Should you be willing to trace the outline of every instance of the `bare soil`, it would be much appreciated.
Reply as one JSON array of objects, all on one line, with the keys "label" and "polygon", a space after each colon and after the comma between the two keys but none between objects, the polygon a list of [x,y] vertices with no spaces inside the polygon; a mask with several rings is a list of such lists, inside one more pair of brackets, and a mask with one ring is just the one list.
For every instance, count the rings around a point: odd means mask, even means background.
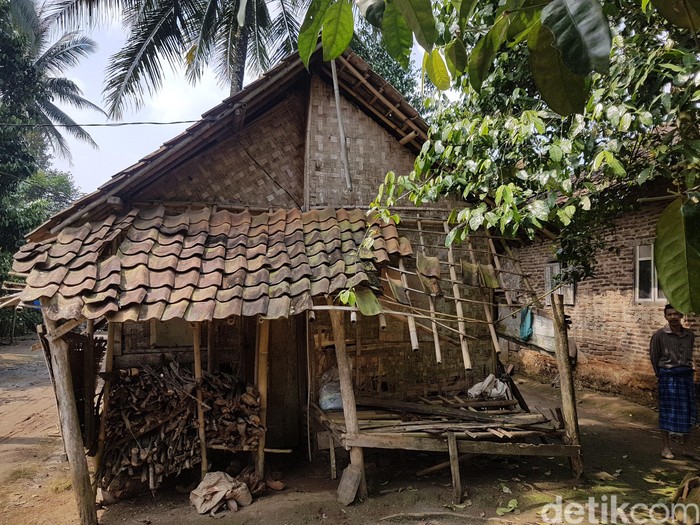
[{"label": "bare soil", "polygon": [[[620,502],[652,504],[668,499],[684,476],[700,466],[695,460],[664,460],[660,458],[661,440],[656,427],[656,414],[652,409],[609,395],[579,389],[577,393],[586,475],[580,480],[572,479],[567,460],[560,458],[474,457],[463,463],[461,471],[466,493],[466,506],[450,508],[452,491],[449,469],[422,478],[415,475],[418,470],[446,460],[446,454],[366,450],[367,475],[371,497],[346,507],[336,501],[337,480],[331,480],[327,457],[321,456],[309,463],[303,450],[296,456],[273,455],[268,461],[269,469],[279,471],[288,488],[280,492],[270,492],[237,513],[224,513],[216,520],[222,524],[278,524],[299,525],[313,523],[360,525],[376,523],[429,524],[439,525],[492,522],[503,523],[542,523],[541,507],[561,496],[564,501],[585,502],[590,496],[611,498],[615,494]],[[68,465],[63,459],[54,396],[41,352],[30,352],[31,339],[0,348],[0,525],[23,525],[36,524],[65,525],[77,523],[77,511],[71,487]],[[130,524],[161,525],[210,523],[213,517],[197,515],[186,494],[179,494],[173,485],[152,494],[147,494],[100,509],[97,514],[102,525]],[[558,406],[558,389],[530,378],[517,378],[530,406]],[[507,506],[510,500],[517,500],[517,509],[498,515],[497,508]],[[339,469],[347,463],[347,455],[339,454]]]}]

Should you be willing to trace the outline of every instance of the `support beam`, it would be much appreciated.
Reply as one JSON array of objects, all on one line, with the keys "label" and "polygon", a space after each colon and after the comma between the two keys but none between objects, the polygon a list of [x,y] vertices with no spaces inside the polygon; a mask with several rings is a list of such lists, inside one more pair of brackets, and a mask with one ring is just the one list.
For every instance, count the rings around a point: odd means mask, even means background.
[{"label": "support beam", "polygon": [[201,326],[199,322],[192,323],[194,355],[194,366],[195,378],[197,386],[196,394],[197,402],[198,432],[200,440],[201,454],[201,478],[203,479],[208,470],[207,451],[204,412],[201,387],[202,379],[201,348]]},{"label": "support beam", "polygon": [[[432,295],[426,291],[426,294],[428,298],[431,322],[431,326],[433,334],[433,339],[435,351],[435,355],[437,364],[442,364],[442,358],[439,334],[435,320],[435,311],[436,311],[434,299]],[[424,255],[426,254],[426,250],[421,221],[417,220],[417,226],[421,248]]]},{"label": "support beam", "polygon": [[102,468],[102,462],[104,455],[106,436],[106,428],[111,389],[111,380],[110,378],[113,368],[116,328],[116,324],[108,321],[108,333],[106,353],[104,360],[105,366],[106,379],[104,380],[102,402],[102,408],[100,416],[100,423],[98,437],[98,446],[94,461],[96,477],[95,484]]},{"label": "support beam", "polygon": [[[453,295],[455,298],[455,311],[458,317],[458,324],[460,343],[462,353],[463,363],[465,370],[472,370],[472,365],[468,345],[466,338],[466,329],[464,319],[463,306],[461,300],[461,296],[455,268],[455,262],[452,244],[448,248],[448,257],[450,278],[452,281]],[[450,229],[447,222],[443,223],[445,233],[449,234]]]},{"label": "support beam", "polygon": [[[50,322],[49,324],[48,319],[44,320],[47,327],[48,333],[46,336],[47,339],[50,343],[57,339],[62,337],[67,333],[71,331],[85,321],[85,317],[79,317],[81,318],[69,320],[59,327],[55,321]],[[53,328],[49,327],[52,326]]]},{"label": "support beam", "polygon": [[[359,432],[359,427],[354,390],[353,390],[350,360],[346,352],[344,315],[343,311],[329,310],[329,315],[331,321],[339,376],[340,386],[347,436],[356,436]],[[350,463],[359,469],[361,476],[357,494],[360,499],[365,499],[368,494],[365,472],[363,451],[361,447],[353,446],[350,450]],[[327,301],[332,304],[330,297]]]},{"label": "support beam", "polygon": [[459,461],[459,455],[455,433],[451,432],[447,433],[448,450],[450,461],[453,489],[453,503],[460,504],[462,499],[462,488]]},{"label": "support beam", "polygon": [[[269,369],[269,327],[270,321],[267,319],[261,319],[258,325],[256,344],[256,381],[258,390],[260,397],[260,410],[259,415],[262,426],[266,427],[267,421],[267,412]],[[258,476],[264,479],[265,461],[265,454],[264,450],[266,442],[266,432],[260,436],[256,456],[255,471]]]},{"label": "support beam", "polygon": [[214,356],[213,341],[214,337],[213,326],[214,320],[207,321],[207,372],[212,374],[214,369]]},{"label": "support beam", "polygon": [[83,371],[84,411],[84,425],[88,448],[91,447],[94,437],[94,427],[93,423],[94,409],[95,381],[95,369],[94,350],[95,346],[94,337],[94,320],[88,320],[87,325],[87,333],[88,341],[86,347],[84,348]]},{"label": "support beam", "polygon": [[[552,307],[555,332],[555,349],[559,375],[563,417],[567,444],[580,446],[580,438],[572,370],[569,355],[567,330],[564,313],[563,296],[559,294],[552,294]],[[570,459],[571,468],[575,478],[579,478],[583,472],[583,461],[580,453]]]},{"label": "support beam", "polygon": [[[81,433],[71,374],[68,343],[61,337],[57,337],[50,341],[51,357],[51,366],[54,374],[56,393],[58,404],[60,424],[72,477],[72,483],[78,507],[80,525],[97,525],[96,507]],[[44,316],[44,322],[49,333],[56,333],[58,327],[56,322]],[[49,302],[42,298],[42,307],[46,308]]]}]

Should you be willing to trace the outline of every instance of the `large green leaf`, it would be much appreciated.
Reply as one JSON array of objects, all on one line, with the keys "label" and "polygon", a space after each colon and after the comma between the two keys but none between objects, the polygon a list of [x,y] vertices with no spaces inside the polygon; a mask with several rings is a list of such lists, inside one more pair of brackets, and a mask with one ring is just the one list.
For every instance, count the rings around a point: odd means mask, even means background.
[{"label": "large green leaf", "polygon": [[389,0],[386,4],[382,21],[382,34],[387,51],[400,64],[405,68],[408,68],[413,41],[412,33],[405,20],[397,8],[396,4],[393,0]]},{"label": "large green leaf", "polygon": [[685,314],[700,312],[700,253],[688,241],[688,235],[699,227],[697,216],[687,217],[681,211],[683,200],[679,197],[664,210],[657,223],[654,250],[654,257],[658,279],[669,302],[679,311]]},{"label": "large green leaf", "polygon": [[425,51],[424,64],[428,77],[438,90],[444,91],[450,88],[450,77],[444,61],[438,49],[434,49],[430,52]]},{"label": "large green leaf", "polygon": [[465,45],[459,37],[457,37],[445,46],[445,56],[448,68],[453,76],[463,73],[466,69],[468,65],[468,57]]},{"label": "large green leaf", "polygon": [[323,61],[329,61],[334,59],[341,55],[349,45],[352,39],[353,34],[354,22],[351,4],[346,0],[340,0],[328,8],[324,16],[322,33]]},{"label": "large green leaf", "polygon": [[479,91],[492,66],[498,50],[505,40],[507,35],[508,23],[507,17],[501,17],[486,34],[478,41],[471,54],[468,67],[470,84],[478,93]]},{"label": "large green leaf", "polygon": [[541,16],[542,24],[549,28],[555,37],[557,48],[561,51],[564,62],[571,71],[579,75],[585,75],[593,71],[607,73],[609,66],[612,40],[609,23],[599,3],[595,0],[554,0],[543,8]]},{"label": "large green leaf", "polygon": [[460,27],[464,27],[466,22],[470,17],[475,6],[478,0],[451,0],[450,2],[453,6],[458,14],[459,21]]},{"label": "large green leaf", "polygon": [[549,107],[560,115],[565,116],[582,112],[588,99],[588,85],[585,77],[572,73],[565,65],[559,51],[554,45],[554,37],[548,29],[540,24],[536,24],[531,31],[528,40],[528,46],[530,53],[530,61],[533,77],[542,97]]},{"label": "large green leaf", "polygon": [[700,204],[695,202],[686,201],[681,208],[681,213],[686,224],[690,226],[685,234],[689,245],[699,252],[700,252]]},{"label": "large green leaf", "polygon": [[652,4],[654,5],[661,15],[672,23],[680,27],[688,29],[700,30],[700,0],[652,0]]},{"label": "large green leaf", "polygon": [[313,0],[310,4],[299,32],[298,41],[298,48],[300,57],[304,65],[308,68],[310,59],[317,46],[319,33],[321,29],[326,12],[331,4],[332,0]]},{"label": "large green leaf", "polygon": [[529,32],[540,20],[541,12],[543,3],[539,0],[526,0],[507,13],[509,24],[506,38],[510,41],[519,42],[527,38]]},{"label": "large green leaf", "polygon": [[419,44],[426,50],[430,51],[438,36],[431,4],[430,0],[395,0],[398,7],[406,22],[413,32]]}]

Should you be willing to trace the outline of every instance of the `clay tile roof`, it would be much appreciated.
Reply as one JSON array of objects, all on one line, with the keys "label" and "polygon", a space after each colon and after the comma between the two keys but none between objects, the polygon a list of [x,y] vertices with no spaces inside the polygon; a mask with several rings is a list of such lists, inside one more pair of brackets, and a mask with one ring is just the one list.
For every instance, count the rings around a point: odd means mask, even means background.
[{"label": "clay tile roof", "polygon": [[395,225],[372,225],[376,246],[371,250],[359,248],[368,230],[365,215],[361,210],[282,210],[254,215],[246,211],[238,213],[206,207],[192,208],[183,213],[168,212],[163,206],[151,206],[111,215],[102,221],[88,222],[78,227],[66,228],[56,237],[23,246],[14,257],[14,271],[28,272],[27,285],[21,296],[25,302],[45,298],[48,316],[55,320],[78,318],[98,319],[104,316],[113,321],[134,321],[180,319],[199,321],[224,318],[234,315],[262,315],[272,318],[287,317],[311,308],[313,296],[336,293],[346,287],[368,287],[380,290],[377,265],[395,256],[411,254],[410,243],[398,233]]}]

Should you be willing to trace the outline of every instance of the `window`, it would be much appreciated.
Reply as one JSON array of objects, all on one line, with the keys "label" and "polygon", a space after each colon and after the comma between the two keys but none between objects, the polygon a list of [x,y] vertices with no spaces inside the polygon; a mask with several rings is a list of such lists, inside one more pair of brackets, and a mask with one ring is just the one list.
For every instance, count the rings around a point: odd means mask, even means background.
[{"label": "window", "polygon": [[559,287],[559,293],[563,295],[564,305],[572,306],[575,304],[574,297],[574,284],[572,283],[561,285],[561,287],[557,281],[557,277],[561,272],[561,265],[559,262],[547,263],[545,269],[545,290],[547,293],[545,300],[547,306],[551,306],[551,295],[549,292]]},{"label": "window", "polygon": [[635,248],[635,284],[634,289],[636,302],[657,301],[661,301],[665,300],[665,296],[658,282],[654,262],[654,248],[652,244],[647,245],[640,245]]}]

